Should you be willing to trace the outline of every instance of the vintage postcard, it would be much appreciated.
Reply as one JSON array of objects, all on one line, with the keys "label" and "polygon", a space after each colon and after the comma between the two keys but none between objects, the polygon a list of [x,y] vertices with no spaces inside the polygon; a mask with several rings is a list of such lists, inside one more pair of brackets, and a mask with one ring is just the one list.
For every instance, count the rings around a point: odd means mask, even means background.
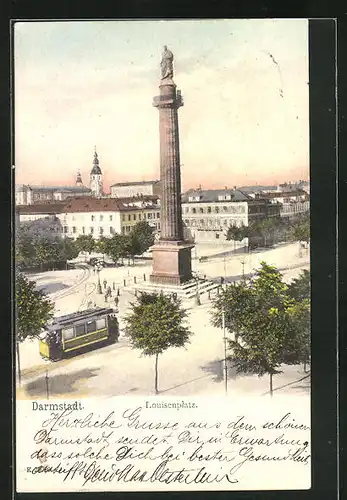
[{"label": "vintage postcard", "polygon": [[14,22],[15,226],[15,275],[16,321],[14,336],[16,363],[16,487],[18,492],[70,492],[220,490],[298,490],[311,488],[310,364],[311,360],[309,89],[308,19],[301,19]]}]

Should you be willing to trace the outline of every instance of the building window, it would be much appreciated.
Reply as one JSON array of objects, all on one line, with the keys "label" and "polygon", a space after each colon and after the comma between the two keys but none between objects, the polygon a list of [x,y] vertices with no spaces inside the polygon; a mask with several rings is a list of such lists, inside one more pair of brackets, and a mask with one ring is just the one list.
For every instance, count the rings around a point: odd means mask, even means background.
[{"label": "building window", "polygon": [[82,234],[85,234],[85,227],[82,227]]},{"label": "building window", "polygon": [[189,207],[185,207],[185,213],[189,213]]},{"label": "building window", "polygon": [[217,205],[215,208],[215,213],[219,213],[219,208]]},{"label": "building window", "polygon": [[125,228],[123,225],[122,230],[123,235],[125,232]]},{"label": "building window", "polygon": [[219,239],[219,235],[220,237],[219,233],[215,233],[217,234],[215,235],[216,239]]},{"label": "building window", "polygon": [[102,227],[100,227],[99,230],[100,235],[103,235],[104,231]]},{"label": "building window", "polygon": [[148,213],[148,217],[147,215],[148,219],[152,219],[152,213]]},{"label": "building window", "polygon": [[92,227],[90,227],[90,234],[93,234],[94,232],[94,228]]},{"label": "building window", "polygon": [[160,230],[160,223],[158,223],[158,230]]},{"label": "building window", "polygon": [[157,212],[157,217],[159,220],[160,216],[160,212]]},{"label": "building window", "polygon": [[128,217],[128,221],[132,220],[131,219],[131,215],[129,213]]},{"label": "building window", "polygon": [[94,221],[95,220],[95,216],[93,215],[91,215],[91,221]]},{"label": "building window", "polygon": [[228,207],[227,206],[223,206],[223,211],[226,212],[228,211]]},{"label": "building window", "polygon": [[110,215],[109,218],[110,221],[112,221],[112,215]]},{"label": "building window", "polygon": [[126,219],[126,217],[124,213],[122,216],[122,220],[125,221]]},{"label": "building window", "polygon": [[204,225],[204,219],[201,219],[200,221],[201,225]]},{"label": "building window", "polygon": [[100,221],[103,221],[103,215],[100,215]]},{"label": "building window", "polygon": [[202,207],[200,207],[200,213],[204,213],[204,208]]},{"label": "building window", "polygon": [[75,233],[76,233],[76,228],[74,225],[72,228],[72,232]]},{"label": "building window", "polygon": [[139,220],[143,219],[142,218],[142,214],[140,212],[138,215]]},{"label": "building window", "polygon": [[195,214],[196,214],[196,208],[193,207],[192,209],[192,213]]},{"label": "building window", "polygon": [[136,220],[136,214],[133,214],[133,220]]},{"label": "building window", "polygon": [[211,207],[207,207],[207,213],[211,213]]},{"label": "building window", "polygon": [[66,226],[64,226],[63,231],[64,233],[68,233],[68,227]]},{"label": "building window", "polygon": [[114,229],[111,225],[110,230],[110,234],[114,234]]}]

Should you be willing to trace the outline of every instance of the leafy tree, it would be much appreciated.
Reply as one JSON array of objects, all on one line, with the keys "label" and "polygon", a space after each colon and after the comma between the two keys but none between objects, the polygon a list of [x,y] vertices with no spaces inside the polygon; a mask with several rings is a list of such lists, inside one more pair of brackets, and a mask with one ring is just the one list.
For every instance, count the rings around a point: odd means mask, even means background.
[{"label": "leafy tree", "polygon": [[241,242],[244,238],[244,230],[237,226],[233,225],[229,227],[226,236],[226,240],[231,241],[229,240],[233,240],[234,242],[234,248],[235,250],[236,242],[237,241]]},{"label": "leafy tree", "polygon": [[18,233],[16,239],[15,251],[16,259],[16,264],[20,266],[28,267],[32,265],[35,259],[35,249],[33,244],[32,237],[22,233]]},{"label": "leafy tree", "polygon": [[114,234],[110,239],[110,240],[108,244],[108,256],[113,260],[116,264],[121,257],[123,259],[125,256],[125,239],[124,235],[120,234]]},{"label": "leafy tree", "polygon": [[288,327],[292,329],[292,334],[289,339],[290,341],[288,352],[286,353],[287,361],[291,362],[293,359],[303,363],[305,373],[306,371],[306,367],[310,360],[311,342],[311,330],[310,307],[310,301],[307,297],[303,299],[296,301],[288,308]]},{"label": "leafy tree", "polygon": [[275,232],[279,230],[280,222],[278,218],[274,217],[266,217],[264,218],[252,220],[246,230],[246,237],[254,239],[261,239],[264,241],[264,245],[267,246],[270,237],[272,236],[272,240],[274,240]]},{"label": "leafy tree", "polygon": [[280,366],[284,363],[293,364],[300,363],[303,358],[303,344],[306,330],[304,311],[288,293],[288,286],[284,283],[280,272],[274,267],[262,262],[253,279],[229,285],[214,303],[212,313],[212,323],[217,327],[222,327],[222,313],[225,317],[225,326],[227,331],[235,335],[235,340],[229,340],[229,346],[233,354],[229,357],[234,363],[238,372],[255,373],[261,376],[265,374],[269,375],[270,394],[273,395],[273,375],[280,372]]},{"label": "leafy tree", "polygon": [[306,269],[301,272],[298,278],[294,279],[288,286],[288,292],[291,297],[297,300],[310,299],[310,272]]},{"label": "leafy tree", "polygon": [[56,257],[55,249],[51,242],[46,238],[42,238],[34,243],[35,253],[35,261],[40,265],[41,273],[43,269],[43,264],[53,262]]},{"label": "leafy tree", "polygon": [[126,327],[125,332],[129,339],[132,348],[140,349],[145,356],[155,356],[155,393],[158,394],[158,356],[171,347],[184,347],[189,341],[191,333],[185,325],[185,321],[187,314],[185,310],[181,308],[181,301],[177,298],[161,294],[149,293],[141,293],[137,298],[136,303],[131,304],[132,310],[129,316],[125,318]]},{"label": "leafy tree", "polygon": [[89,254],[94,250],[96,245],[93,236],[90,234],[86,235],[80,235],[77,237],[75,242],[79,252],[85,252]]},{"label": "leafy tree", "polygon": [[310,241],[310,221],[308,217],[300,219],[297,222],[293,223],[292,229],[291,230],[291,234],[292,240],[297,241],[303,241],[307,243]]},{"label": "leafy tree", "polygon": [[74,259],[79,256],[79,251],[80,251],[77,245],[75,240],[72,238],[65,238],[59,242],[60,252],[61,250],[61,255],[60,259],[63,260],[70,260]]},{"label": "leafy tree", "polygon": [[103,236],[101,236],[96,242],[95,246],[97,251],[99,251],[103,256],[103,260],[106,254],[107,256],[109,252],[111,247],[111,238]]},{"label": "leafy tree", "polygon": [[17,356],[19,379],[20,381],[20,369],[19,344],[28,338],[32,339],[37,338],[41,331],[45,327],[47,323],[53,316],[54,305],[42,292],[36,289],[36,283],[27,279],[21,272],[16,272],[16,288],[15,290],[16,300],[15,308],[16,312],[16,342]]},{"label": "leafy tree", "polygon": [[137,254],[141,255],[149,249],[154,243],[154,229],[145,221],[140,221],[132,228],[131,235],[136,241],[137,239],[138,252]]}]

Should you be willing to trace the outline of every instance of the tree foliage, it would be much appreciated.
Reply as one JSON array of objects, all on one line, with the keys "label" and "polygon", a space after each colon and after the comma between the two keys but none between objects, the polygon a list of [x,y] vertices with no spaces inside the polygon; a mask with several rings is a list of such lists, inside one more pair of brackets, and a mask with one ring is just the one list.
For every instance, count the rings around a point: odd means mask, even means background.
[{"label": "tree foliage", "polygon": [[142,293],[137,297],[137,301],[131,305],[132,311],[125,319],[126,328],[125,332],[129,339],[132,348],[140,349],[145,356],[155,356],[155,391],[158,392],[157,378],[158,378],[157,366],[158,362],[158,356],[171,347],[184,347],[189,341],[189,339],[192,334],[184,322],[187,316],[186,311],[181,307],[181,303],[179,299],[161,294],[149,293]]},{"label": "tree foliage", "polygon": [[15,292],[16,296],[16,335],[17,341],[21,342],[28,338],[33,338],[38,336],[49,320],[53,317],[54,305],[42,292],[36,289],[36,284],[34,281],[30,281],[21,273],[17,271],[16,280],[16,288]]},{"label": "tree foliage", "polygon": [[310,278],[310,272],[306,269],[301,272],[298,278],[295,278],[288,286],[288,292],[291,297],[297,300],[302,300],[310,298],[311,289]]},{"label": "tree foliage", "polygon": [[86,252],[90,254],[95,248],[95,241],[92,235],[88,234],[89,235],[79,235],[76,239],[75,244],[76,242],[76,247],[78,248],[79,252]]},{"label": "tree foliage", "polygon": [[307,357],[309,346],[307,339],[310,333],[309,316],[309,301],[298,301],[289,294],[289,287],[284,281],[279,271],[274,267],[262,262],[254,277],[250,280],[236,283],[229,285],[214,303],[212,311],[212,323],[218,327],[222,327],[222,317],[224,313],[226,331],[236,339],[229,339],[229,347],[232,353],[230,357],[236,367],[237,372],[255,373],[261,376],[267,373],[270,377],[270,391],[272,395],[272,376],[280,371],[281,364],[297,364],[303,362]]}]

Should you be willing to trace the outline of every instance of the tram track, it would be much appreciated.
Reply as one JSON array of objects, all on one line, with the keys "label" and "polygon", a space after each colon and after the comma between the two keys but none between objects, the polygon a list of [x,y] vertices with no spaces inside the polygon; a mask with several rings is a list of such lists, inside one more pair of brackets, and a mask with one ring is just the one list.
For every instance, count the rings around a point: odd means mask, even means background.
[{"label": "tram track", "polygon": [[83,270],[83,273],[81,278],[79,278],[77,282],[70,286],[66,289],[55,293],[50,295],[50,298],[55,301],[69,296],[74,294],[80,287],[82,285],[90,278],[91,274],[91,268],[85,264],[79,264],[78,267]]}]

